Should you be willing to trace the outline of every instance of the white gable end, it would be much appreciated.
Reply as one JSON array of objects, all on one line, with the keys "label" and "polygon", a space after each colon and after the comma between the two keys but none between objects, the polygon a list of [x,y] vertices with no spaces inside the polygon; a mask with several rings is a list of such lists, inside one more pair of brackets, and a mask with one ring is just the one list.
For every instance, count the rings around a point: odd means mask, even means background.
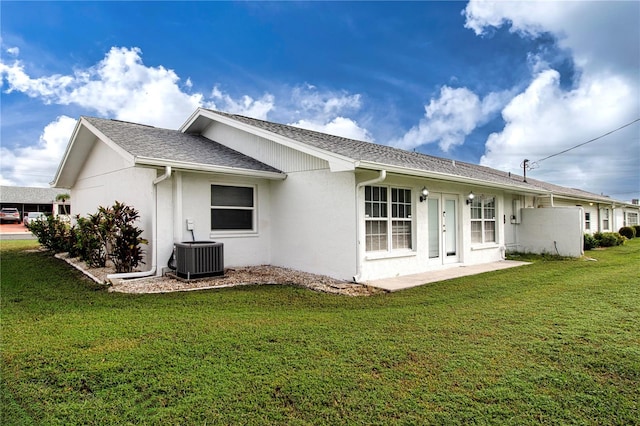
[{"label": "white gable end", "polygon": [[330,168],[329,162],[322,159],[285,146],[271,140],[232,127],[223,123],[213,122],[202,135],[207,138],[220,143],[278,169],[286,173],[313,170],[326,169]]}]

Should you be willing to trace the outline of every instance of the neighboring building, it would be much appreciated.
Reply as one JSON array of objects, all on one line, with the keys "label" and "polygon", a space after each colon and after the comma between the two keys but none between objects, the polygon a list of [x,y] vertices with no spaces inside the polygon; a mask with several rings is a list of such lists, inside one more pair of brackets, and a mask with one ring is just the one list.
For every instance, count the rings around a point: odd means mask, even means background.
[{"label": "neighboring building", "polygon": [[272,264],[359,282],[444,268],[490,262],[503,259],[505,251],[549,252],[572,256],[582,255],[583,233],[599,230],[616,230],[623,224],[618,212],[624,210],[627,219],[640,208],[583,191],[557,186],[484,167],[207,109],[198,109],[178,131],[113,120],[80,117],[52,185],[70,190],[75,213],[82,215],[95,212],[98,205],[110,205],[116,200],[133,206],[140,211],[143,236],[151,242],[147,250],[150,273],[161,274],[176,241],[213,240],[224,243],[225,265],[230,266]]},{"label": "neighboring building", "polygon": [[52,188],[24,187],[4,186],[0,186],[0,208],[8,207],[17,208],[23,217],[30,212],[43,212],[47,214],[71,214],[71,200],[67,200],[63,203],[55,198],[60,194],[68,193],[68,191]]}]

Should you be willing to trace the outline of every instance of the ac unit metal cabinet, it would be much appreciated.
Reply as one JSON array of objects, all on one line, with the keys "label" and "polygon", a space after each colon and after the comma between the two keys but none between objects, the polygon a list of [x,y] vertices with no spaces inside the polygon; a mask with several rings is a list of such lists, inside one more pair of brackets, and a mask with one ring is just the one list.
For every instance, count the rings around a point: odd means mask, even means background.
[{"label": "ac unit metal cabinet", "polygon": [[188,279],[215,276],[219,276],[224,274],[224,254],[223,243],[218,243],[211,241],[197,241],[193,242],[174,243],[177,276]]}]

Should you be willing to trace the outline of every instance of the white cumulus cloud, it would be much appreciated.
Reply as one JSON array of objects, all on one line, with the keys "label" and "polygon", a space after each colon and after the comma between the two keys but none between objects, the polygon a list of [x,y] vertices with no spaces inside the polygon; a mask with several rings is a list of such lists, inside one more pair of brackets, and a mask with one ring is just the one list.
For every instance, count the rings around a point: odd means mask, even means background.
[{"label": "white cumulus cloud", "polygon": [[[191,91],[194,85],[189,77],[183,83],[175,72],[162,66],[145,66],[140,48],[112,47],[101,61],[90,67],[78,68],[68,74],[54,74],[34,77],[27,71],[28,66],[18,59],[19,48],[7,50],[14,56],[12,62],[0,61],[0,83],[5,93],[19,93],[45,104],[78,106],[87,115],[95,115],[168,128],[178,128],[196,108],[202,106],[265,120],[277,109],[286,120],[297,119],[294,125],[356,139],[372,140],[371,134],[348,115],[361,107],[360,94],[350,94],[344,91],[322,91],[309,84],[283,91],[281,104],[277,107],[274,94],[266,93],[257,98],[247,95],[232,96],[215,85],[209,95]],[[73,130],[74,119],[64,116],[58,118],[45,127],[39,140],[27,147],[7,147],[5,143],[2,150],[2,184],[46,186],[52,178]]]},{"label": "white cumulus cloud", "polygon": [[291,124],[293,126],[329,134],[363,141],[373,141],[372,135],[363,127],[359,126],[357,122],[349,118],[339,116],[327,122],[301,119],[297,122]]},{"label": "white cumulus cloud", "polygon": [[11,150],[4,147],[0,148],[1,158],[0,184],[4,185],[47,187],[52,181],[71,134],[76,124],[76,120],[67,116],[61,116],[45,127],[36,144]]},{"label": "white cumulus cloud", "polygon": [[299,119],[289,124],[294,126],[348,138],[373,142],[373,137],[370,132],[355,120],[345,115],[356,112],[362,107],[360,94],[350,94],[345,91],[322,91],[309,83],[292,89],[291,102],[291,110],[288,114]]},{"label": "white cumulus cloud", "polygon": [[425,115],[420,122],[399,139],[392,141],[392,145],[409,150],[424,144],[437,142],[442,151],[447,152],[453,147],[463,144],[466,136],[470,134],[477,126],[483,124],[504,106],[508,93],[491,93],[483,99],[467,88],[454,88],[447,86],[442,86],[438,98],[432,98],[429,104],[425,106]]},{"label": "white cumulus cloud", "polygon": [[219,109],[229,113],[242,115],[258,119],[266,120],[268,114],[274,107],[274,103],[275,99],[273,95],[267,93],[257,100],[247,95],[240,96],[240,99],[234,99],[228,94],[222,92],[216,85],[211,94],[215,103],[210,108]]},{"label": "white cumulus cloud", "polygon": [[183,92],[179,85],[179,78],[174,71],[161,67],[150,67],[143,64],[140,48],[121,48],[113,47],[99,63],[92,67],[77,70],[71,75],[53,75],[35,78],[30,77],[25,71],[24,66],[19,60],[10,65],[0,64],[0,70],[9,85],[5,90],[9,93],[16,91],[41,100],[46,103],[66,105],[77,105],[100,115],[157,126],[176,128],[187,118],[188,114],[203,103],[202,93],[190,94]]},{"label": "white cumulus cloud", "polygon": [[[640,30],[638,24],[640,2],[493,2],[471,1],[465,9],[466,26],[482,36],[494,28],[505,26],[524,37],[537,37],[543,34],[551,34],[557,38],[558,46],[571,54],[576,71],[571,89],[561,88],[559,71],[551,68],[549,64],[537,60],[535,52],[530,55],[534,62],[531,81],[527,88],[512,99],[501,112],[506,125],[503,130],[489,136],[481,164],[505,170],[520,172],[519,166],[524,158],[535,161],[594,138],[640,117],[640,81],[637,77],[640,70]],[[567,186],[578,187],[598,193],[604,192],[626,200],[626,194],[637,193],[640,186],[638,126],[636,125],[595,142],[542,162],[530,173],[534,177]]]}]

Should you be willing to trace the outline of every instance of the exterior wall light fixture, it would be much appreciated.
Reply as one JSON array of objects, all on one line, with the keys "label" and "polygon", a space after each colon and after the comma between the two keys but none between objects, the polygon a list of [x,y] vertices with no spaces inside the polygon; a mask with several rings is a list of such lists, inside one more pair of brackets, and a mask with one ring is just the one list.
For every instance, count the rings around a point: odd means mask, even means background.
[{"label": "exterior wall light fixture", "polygon": [[421,191],[420,199],[419,197],[420,202],[424,202],[427,198],[429,194],[429,192],[427,188],[425,187],[423,187]]},{"label": "exterior wall light fixture", "polygon": [[475,196],[472,191],[468,194],[466,201],[467,206],[468,205],[472,203],[472,202],[475,197]]}]

